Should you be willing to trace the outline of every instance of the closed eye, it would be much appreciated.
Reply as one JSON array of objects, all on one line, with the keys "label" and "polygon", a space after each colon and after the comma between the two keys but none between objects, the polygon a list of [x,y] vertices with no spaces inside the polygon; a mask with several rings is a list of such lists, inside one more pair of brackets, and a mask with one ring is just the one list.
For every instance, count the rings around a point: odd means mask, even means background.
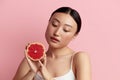
[{"label": "closed eye", "polygon": [[56,27],[60,24],[59,23],[55,18],[54,20],[51,21],[53,22],[51,22],[54,27]]},{"label": "closed eye", "polygon": [[52,23],[53,26],[56,27],[59,25]]},{"label": "closed eye", "polygon": [[63,28],[64,32],[70,32],[70,30],[64,29]]},{"label": "closed eye", "polygon": [[64,32],[70,32],[71,31],[71,27],[66,26],[63,28]]}]

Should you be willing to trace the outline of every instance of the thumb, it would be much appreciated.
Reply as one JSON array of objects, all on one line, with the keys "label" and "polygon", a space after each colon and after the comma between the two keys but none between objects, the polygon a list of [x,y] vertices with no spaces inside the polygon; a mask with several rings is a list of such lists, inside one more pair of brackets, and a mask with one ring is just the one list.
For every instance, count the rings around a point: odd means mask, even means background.
[{"label": "thumb", "polygon": [[27,55],[27,51],[25,49],[25,56],[30,67],[33,65],[31,60],[29,59]]},{"label": "thumb", "polygon": [[43,63],[46,67],[46,65],[47,59],[46,54],[44,54]]},{"label": "thumb", "polygon": [[42,62],[39,60],[40,66],[41,67],[43,67],[44,66]]}]

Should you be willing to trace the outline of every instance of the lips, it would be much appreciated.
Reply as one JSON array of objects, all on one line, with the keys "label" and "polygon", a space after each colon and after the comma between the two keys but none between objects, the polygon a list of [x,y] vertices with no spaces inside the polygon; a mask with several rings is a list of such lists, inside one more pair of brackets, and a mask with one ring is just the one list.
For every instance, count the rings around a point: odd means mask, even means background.
[{"label": "lips", "polygon": [[54,42],[59,42],[59,40],[57,38],[53,37],[51,37],[51,40]]}]

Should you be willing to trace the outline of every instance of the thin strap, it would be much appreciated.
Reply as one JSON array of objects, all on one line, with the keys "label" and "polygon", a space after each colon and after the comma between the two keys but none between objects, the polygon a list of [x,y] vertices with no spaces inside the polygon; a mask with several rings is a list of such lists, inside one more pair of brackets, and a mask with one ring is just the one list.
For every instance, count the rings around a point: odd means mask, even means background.
[{"label": "thin strap", "polygon": [[72,54],[71,61],[71,70],[73,66],[73,60],[75,52]]}]

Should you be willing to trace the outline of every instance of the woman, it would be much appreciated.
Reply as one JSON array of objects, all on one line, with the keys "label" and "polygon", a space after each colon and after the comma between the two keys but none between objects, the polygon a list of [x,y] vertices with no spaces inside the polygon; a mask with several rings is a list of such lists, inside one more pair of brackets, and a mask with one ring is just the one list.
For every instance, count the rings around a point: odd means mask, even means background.
[{"label": "woman", "polygon": [[62,7],[60,8],[59,8],[53,12],[49,20],[49,21],[45,36],[46,36],[46,39],[49,45],[49,47],[46,53],[46,55],[41,61],[37,62],[32,61],[26,56],[21,63],[19,67],[13,80],[91,80],[91,73],[90,62],[88,54],[84,52],[78,51],[80,52],[76,52],[67,46],[71,40],[75,38],[79,32],[81,28],[81,19],[77,11],[69,7]]}]

